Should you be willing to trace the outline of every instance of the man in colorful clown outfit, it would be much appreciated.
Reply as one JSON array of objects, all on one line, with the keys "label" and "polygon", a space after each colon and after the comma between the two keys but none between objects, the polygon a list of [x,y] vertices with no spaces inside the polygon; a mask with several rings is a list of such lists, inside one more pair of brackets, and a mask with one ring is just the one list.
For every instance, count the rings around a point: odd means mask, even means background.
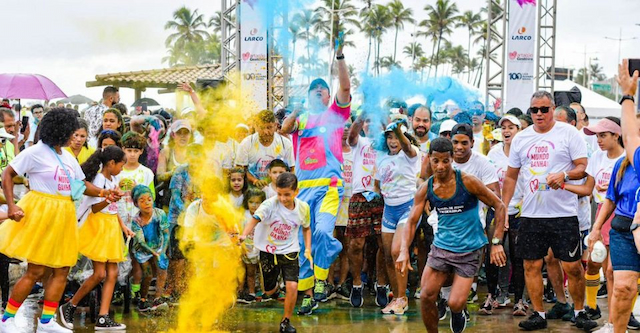
[{"label": "man in colorful clown outfit", "polygon": [[[338,67],[339,88],[331,105],[329,85],[319,77],[310,84],[308,92],[308,110],[301,112],[297,109],[283,122],[282,133],[292,133],[293,143],[296,159],[296,174],[299,180],[300,192],[298,198],[308,203],[311,209],[312,251],[314,268],[310,267],[309,261],[304,256],[299,256],[300,268],[298,289],[306,293],[298,314],[307,315],[318,307],[317,301],[325,302],[330,294],[329,286],[326,282],[330,266],[342,249],[342,244],[333,235],[338,210],[343,194],[342,163],[342,137],[345,123],[350,115],[350,81],[347,68],[342,51],[342,42],[336,42],[336,59]],[[305,245],[301,242],[301,254]]]}]

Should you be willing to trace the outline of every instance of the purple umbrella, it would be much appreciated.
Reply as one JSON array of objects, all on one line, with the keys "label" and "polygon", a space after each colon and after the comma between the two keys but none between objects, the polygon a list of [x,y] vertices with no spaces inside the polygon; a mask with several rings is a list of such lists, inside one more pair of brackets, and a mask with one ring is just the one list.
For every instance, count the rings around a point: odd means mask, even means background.
[{"label": "purple umbrella", "polygon": [[66,98],[67,96],[50,80],[46,77],[38,74],[28,74],[6,73],[4,74],[0,74],[0,97],[12,99],[30,99],[51,100],[57,98]]}]

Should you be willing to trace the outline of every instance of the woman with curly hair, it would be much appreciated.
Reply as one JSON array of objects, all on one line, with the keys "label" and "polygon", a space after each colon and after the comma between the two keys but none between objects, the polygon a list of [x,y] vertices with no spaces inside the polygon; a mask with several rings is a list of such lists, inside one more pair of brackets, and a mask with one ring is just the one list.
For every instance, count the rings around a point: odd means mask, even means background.
[{"label": "woman with curly hair", "polygon": [[[78,252],[78,233],[75,207],[72,198],[72,187],[76,187],[79,181],[84,181],[85,186],[84,195],[96,197],[106,197],[111,201],[120,199],[117,192],[101,190],[85,180],[85,175],[73,155],[63,149],[79,126],[74,110],[58,108],[46,114],[39,125],[40,135],[40,142],[25,150],[12,161],[2,174],[3,191],[8,203],[8,214],[10,219],[0,225],[0,252],[10,257],[28,261],[27,273],[15,284],[0,324],[0,332],[18,332],[14,318],[18,309],[29,294],[36,281],[42,279],[48,269],[52,271],[44,296],[44,306],[41,319],[38,324],[38,332],[71,332],[57,324],[53,318],[66,284],[67,275],[71,266],[76,264]],[[30,181],[31,189],[16,205],[14,201],[14,177],[26,174]]]}]

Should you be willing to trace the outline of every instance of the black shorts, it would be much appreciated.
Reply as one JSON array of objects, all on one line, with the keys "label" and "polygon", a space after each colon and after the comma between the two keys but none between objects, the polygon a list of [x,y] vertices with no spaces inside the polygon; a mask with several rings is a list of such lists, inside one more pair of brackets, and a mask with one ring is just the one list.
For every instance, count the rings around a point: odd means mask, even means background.
[{"label": "black shorts", "polygon": [[579,223],[577,217],[549,218],[529,218],[521,217],[516,244],[516,256],[526,260],[534,260],[543,259],[548,253],[548,249],[551,248],[555,257],[562,261],[569,262],[574,262],[580,260],[582,256],[581,235],[579,228]]},{"label": "black shorts", "polygon": [[278,278],[281,273],[284,282],[298,282],[299,268],[298,253],[280,254],[272,254],[260,251],[260,268],[265,291],[270,291],[276,288],[278,282]]}]

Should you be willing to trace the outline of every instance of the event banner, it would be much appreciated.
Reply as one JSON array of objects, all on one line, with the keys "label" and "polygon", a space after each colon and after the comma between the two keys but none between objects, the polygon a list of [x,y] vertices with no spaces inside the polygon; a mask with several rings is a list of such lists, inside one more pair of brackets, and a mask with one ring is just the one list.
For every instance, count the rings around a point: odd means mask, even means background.
[{"label": "event banner", "polygon": [[254,9],[259,0],[253,1],[242,1],[240,9],[240,29],[241,33],[240,44],[240,70],[242,94],[246,98],[245,103],[254,104],[248,106],[256,112],[267,109],[268,84],[267,55],[267,26],[262,16],[258,10]]},{"label": "event banner", "polygon": [[535,88],[535,65],[534,56],[536,45],[536,36],[537,30],[536,26],[537,6],[537,0],[509,0],[509,10],[506,69],[506,85],[505,112],[514,107],[517,107],[524,111],[529,107],[531,96]]}]

